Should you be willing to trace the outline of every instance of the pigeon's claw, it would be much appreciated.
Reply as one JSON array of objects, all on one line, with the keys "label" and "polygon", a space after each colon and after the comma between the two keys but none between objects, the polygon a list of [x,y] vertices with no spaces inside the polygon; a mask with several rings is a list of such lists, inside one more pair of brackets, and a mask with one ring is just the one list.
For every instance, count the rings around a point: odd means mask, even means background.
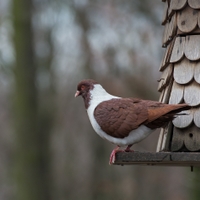
[{"label": "pigeon's claw", "polygon": [[121,152],[124,150],[119,150],[120,147],[118,145],[111,153],[110,157],[109,162],[110,165],[114,163],[115,161],[115,155],[117,152]]},{"label": "pigeon's claw", "polygon": [[128,145],[126,149],[124,150],[120,150],[119,148],[121,147],[118,146],[112,151],[110,156],[109,163],[110,165],[114,163],[115,161],[115,154],[118,152],[133,152],[135,151],[130,149],[132,145]]}]

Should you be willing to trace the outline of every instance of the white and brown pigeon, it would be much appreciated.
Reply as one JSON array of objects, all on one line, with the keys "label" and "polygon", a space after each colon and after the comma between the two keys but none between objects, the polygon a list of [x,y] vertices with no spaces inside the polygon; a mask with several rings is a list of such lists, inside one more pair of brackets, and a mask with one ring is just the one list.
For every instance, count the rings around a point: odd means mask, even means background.
[{"label": "white and brown pigeon", "polygon": [[183,110],[190,109],[190,106],[186,104],[179,104],[175,105],[171,104],[166,104],[159,102],[155,101],[145,100],[134,98],[125,98],[114,96],[110,94],[99,84],[95,80],[87,79],[80,82],[77,87],[77,92],[75,93],[75,97],[79,96],[83,97],[88,116],[93,128],[99,136],[107,140],[112,143],[117,145],[117,148],[114,149],[111,154],[109,163],[111,164],[115,159],[115,153],[119,151],[119,147],[124,146],[128,147],[123,151],[132,151],[130,148],[132,145],[139,142],[145,138],[157,128],[165,126],[168,122],[173,120],[177,116],[175,115]]}]

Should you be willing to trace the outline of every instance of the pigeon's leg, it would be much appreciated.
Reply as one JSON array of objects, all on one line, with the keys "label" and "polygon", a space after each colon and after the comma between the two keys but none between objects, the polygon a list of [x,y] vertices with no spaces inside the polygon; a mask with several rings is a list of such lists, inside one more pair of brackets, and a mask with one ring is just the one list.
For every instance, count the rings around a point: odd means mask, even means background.
[{"label": "pigeon's leg", "polygon": [[111,153],[109,161],[110,166],[113,162],[114,164],[115,158],[115,154],[118,152],[122,152],[125,150],[119,150],[120,146],[117,146]]},{"label": "pigeon's leg", "polygon": [[126,149],[123,151],[128,152],[133,152],[135,151],[130,149],[132,145],[133,144],[129,145],[128,145]]}]

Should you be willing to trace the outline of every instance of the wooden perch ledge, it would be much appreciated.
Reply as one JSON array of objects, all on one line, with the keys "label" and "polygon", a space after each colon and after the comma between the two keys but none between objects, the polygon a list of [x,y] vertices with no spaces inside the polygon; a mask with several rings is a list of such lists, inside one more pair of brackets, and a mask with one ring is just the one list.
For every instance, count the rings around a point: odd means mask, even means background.
[{"label": "wooden perch ledge", "polygon": [[200,167],[200,153],[198,152],[140,152],[134,151],[136,152],[117,152],[115,158],[115,159],[112,164],[115,165],[141,165],[170,166],[183,166],[196,167]]}]

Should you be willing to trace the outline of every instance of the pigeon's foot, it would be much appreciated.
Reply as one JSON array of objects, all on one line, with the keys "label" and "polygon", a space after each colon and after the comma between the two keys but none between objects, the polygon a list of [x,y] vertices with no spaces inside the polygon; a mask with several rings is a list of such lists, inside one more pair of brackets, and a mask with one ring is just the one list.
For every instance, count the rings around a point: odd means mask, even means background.
[{"label": "pigeon's foot", "polygon": [[132,145],[128,145],[126,149],[124,150],[120,150],[119,148],[121,147],[118,146],[112,151],[110,156],[109,163],[110,165],[114,163],[115,161],[115,154],[118,152],[133,152],[135,151],[130,149]]},{"label": "pigeon's foot", "polygon": [[110,157],[109,162],[110,165],[114,163],[115,159],[115,155],[117,152],[121,152],[125,151],[123,150],[118,149],[121,147],[117,146],[111,153]]}]

